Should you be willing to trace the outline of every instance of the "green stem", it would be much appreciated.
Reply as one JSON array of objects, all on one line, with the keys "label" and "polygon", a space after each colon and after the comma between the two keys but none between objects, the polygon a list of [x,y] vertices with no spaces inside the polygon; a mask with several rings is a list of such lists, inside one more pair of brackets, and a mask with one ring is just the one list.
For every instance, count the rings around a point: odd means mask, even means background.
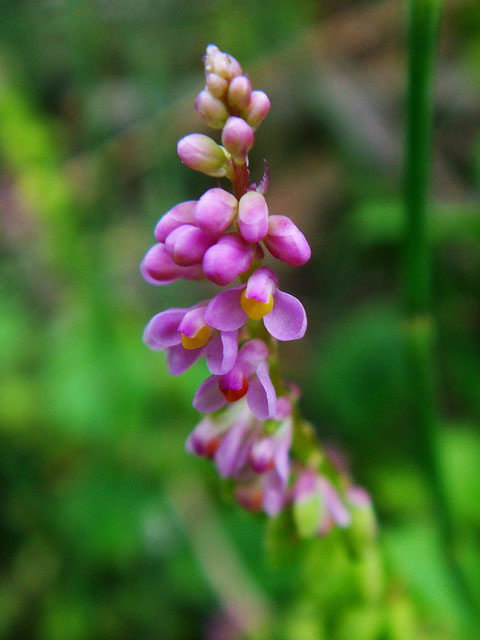
[{"label": "green stem", "polygon": [[409,363],[412,423],[416,436],[416,446],[420,464],[428,475],[439,532],[450,573],[468,612],[474,611],[473,598],[456,559],[454,545],[454,536],[445,484],[437,456],[437,408],[434,354],[435,326],[431,311],[432,282],[431,235],[429,231],[427,214],[430,181],[433,113],[432,85],[437,35],[442,5],[441,0],[409,0],[409,45],[406,152],[405,195],[406,217],[404,292],[404,303],[407,322],[406,333]]}]

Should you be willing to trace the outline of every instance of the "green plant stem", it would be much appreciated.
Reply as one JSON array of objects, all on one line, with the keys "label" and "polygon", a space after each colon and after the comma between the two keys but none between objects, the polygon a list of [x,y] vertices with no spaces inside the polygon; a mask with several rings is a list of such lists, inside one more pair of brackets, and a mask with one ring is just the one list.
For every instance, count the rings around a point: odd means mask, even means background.
[{"label": "green plant stem", "polygon": [[406,317],[406,334],[409,364],[412,426],[416,435],[416,447],[420,464],[428,477],[432,493],[438,530],[451,576],[470,618],[474,609],[474,601],[456,558],[454,546],[454,534],[445,484],[437,455],[437,407],[434,352],[435,336],[435,323],[431,312],[432,282],[431,237],[428,227],[428,207],[431,161],[433,111],[432,84],[438,26],[442,7],[442,0],[409,0],[409,39],[405,195],[406,217],[404,292],[404,302]]}]

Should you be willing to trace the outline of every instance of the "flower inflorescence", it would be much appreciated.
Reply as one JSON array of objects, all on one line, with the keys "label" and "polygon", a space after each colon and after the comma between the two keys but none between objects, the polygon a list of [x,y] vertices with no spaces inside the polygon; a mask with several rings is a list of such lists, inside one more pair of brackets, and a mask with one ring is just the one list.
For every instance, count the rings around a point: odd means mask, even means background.
[{"label": "flower inflorescence", "polygon": [[238,278],[241,284],[223,290],[210,300],[205,300],[191,307],[169,309],[154,316],[145,328],[144,341],[152,349],[166,351],[168,371],[173,375],[180,375],[199,359],[205,357],[210,376],[199,386],[192,405],[205,416],[189,436],[186,446],[191,453],[213,459],[220,475],[233,480],[235,498],[248,509],[264,511],[272,517],[290,505],[300,535],[325,535],[334,525],[349,527],[354,509],[371,510],[369,498],[363,490],[351,486],[347,474],[338,469],[314,436],[311,426],[300,417],[298,406],[299,389],[279,378],[275,342],[297,340],[304,336],[307,326],[306,310],[298,299],[280,289],[276,271],[262,263],[266,252],[292,266],[301,266],[311,258],[311,250],[306,238],[288,216],[270,214],[265,196],[268,185],[268,168],[259,184],[251,184],[248,166],[248,154],[253,145],[255,133],[270,109],[270,101],[264,92],[252,90],[251,83],[236,59],[209,44],[204,58],[206,85],[196,98],[195,109],[209,127],[221,130],[221,146],[208,136],[197,133],[187,135],[178,142],[177,150],[183,164],[212,177],[229,179],[234,193],[219,187],[208,189],[199,199],[180,203],[164,214],[155,227],[156,242],[148,251],[141,264],[142,276],[153,285],[165,285],[178,279],[209,280],[219,286],[228,286]]}]

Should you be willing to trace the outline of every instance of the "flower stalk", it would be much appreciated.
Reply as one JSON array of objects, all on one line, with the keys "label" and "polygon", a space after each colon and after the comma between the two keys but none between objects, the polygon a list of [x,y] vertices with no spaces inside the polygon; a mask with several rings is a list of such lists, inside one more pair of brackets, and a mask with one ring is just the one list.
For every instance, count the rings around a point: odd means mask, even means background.
[{"label": "flower stalk", "polygon": [[439,533],[443,543],[446,563],[461,600],[465,603],[465,618],[470,619],[474,608],[472,595],[457,561],[454,545],[454,537],[447,494],[437,453],[437,428],[438,420],[435,367],[435,355],[436,328],[432,310],[432,259],[431,234],[429,224],[429,200],[432,148],[433,114],[433,82],[437,37],[442,7],[442,0],[409,0],[409,49],[406,139],[405,194],[406,228],[404,250],[404,308],[406,316],[406,336],[409,371],[412,426],[416,435],[416,445],[419,463],[428,475]]}]

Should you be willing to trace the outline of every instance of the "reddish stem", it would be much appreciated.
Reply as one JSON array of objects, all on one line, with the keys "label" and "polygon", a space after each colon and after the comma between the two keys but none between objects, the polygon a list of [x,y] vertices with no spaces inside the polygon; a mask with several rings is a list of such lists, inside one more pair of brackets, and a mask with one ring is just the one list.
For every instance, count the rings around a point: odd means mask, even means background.
[{"label": "reddish stem", "polygon": [[234,160],[232,164],[233,168],[233,177],[232,181],[234,192],[235,197],[239,200],[248,190],[250,186],[250,175],[246,163],[242,164],[238,164]]}]

